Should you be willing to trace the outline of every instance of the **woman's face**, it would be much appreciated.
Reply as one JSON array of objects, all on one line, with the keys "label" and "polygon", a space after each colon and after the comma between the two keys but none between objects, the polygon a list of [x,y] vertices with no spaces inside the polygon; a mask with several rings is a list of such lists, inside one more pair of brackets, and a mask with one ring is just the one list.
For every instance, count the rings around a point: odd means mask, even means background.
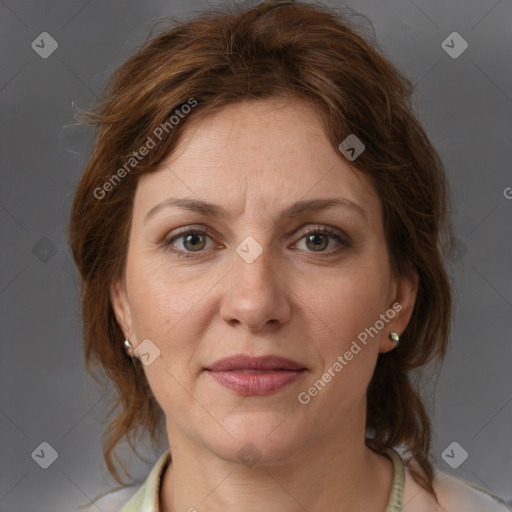
[{"label": "woman's face", "polygon": [[[410,318],[416,291],[416,282],[392,279],[379,197],[363,175],[351,167],[329,143],[316,113],[298,100],[270,99],[236,104],[194,121],[186,129],[178,146],[157,171],[140,177],[135,196],[125,278],[113,287],[112,298],[118,321],[134,346],[140,345],[147,380],[164,412],[172,452],[183,443],[208,451],[224,459],[236,461],[248,455],[269,463],[288,459],[325,444],[364,439],[365,395],[379,353],[393,349],[389,331],[403,332]],[[293,361],[295,365],[275,359],[242,359],[241,354],[253,358],[276,356]],[[177,200],[189,202],[187,207],[178,205]],[[215,363],[236,356],[224,365]],[[335,199],[330,206],[321,202]]]}]

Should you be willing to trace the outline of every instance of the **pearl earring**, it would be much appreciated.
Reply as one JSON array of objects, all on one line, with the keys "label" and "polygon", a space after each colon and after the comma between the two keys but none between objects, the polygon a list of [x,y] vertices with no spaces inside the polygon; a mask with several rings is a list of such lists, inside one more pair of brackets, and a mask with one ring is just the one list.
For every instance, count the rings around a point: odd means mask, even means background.
[{"label": "pearl earring", "polygon": [[125,339],[124,344],[125,349],[127,354],[128,355],[133,358],[132,351],[133,347],[131,343],[128,339]]},{"label": "pearl earring", "polygon": [[400,340],[400,338],[398,334],[395,332],[393,331],[389,333],[389,338],[396,344],[398,344]]}]

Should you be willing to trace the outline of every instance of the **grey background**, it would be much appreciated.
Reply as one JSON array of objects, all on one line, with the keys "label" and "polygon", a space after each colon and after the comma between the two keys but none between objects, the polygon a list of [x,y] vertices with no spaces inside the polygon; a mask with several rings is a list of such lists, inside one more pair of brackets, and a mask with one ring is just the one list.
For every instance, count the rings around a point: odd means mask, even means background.
[{"label": "grey background", "polygon": [[[140,1],[9,1],[0,2],[1,49],[0,76],[1,142],[0,231],[2,236],[0,279],[1,348],[0,367],[0,510],[4,512],[24,511],[54,512],[69,511],[116,483],[107,473],[101,454],[101,435],[107,394],[85,375],[82,353],[77,274],[65,242],[65,231],[73,192],[88,157],[93,137],[86,128],[73,126],[74,104],[87,108],[111,72],[144,41],[155,17],[164,15],[189,16],[191,10],[215,4],[202,2]],[[452,259],[457,305],[452,345],[438,383],[435,411],[433,451],[440,469],[463,476],[512,501],[512,441],[510,436],[512,415],[511,337],[512,287],[511,271],[512,237],[512,201],[505,196],[512,185],[510,148],[512,100],[510,59],[512,4],[509,0],[422,1],[418,0],[364,0],[345,3],[372,20],[379,48],[414,81],[417,113],[445,163],[455,200],[459,251]],[[137,480],[145,478],[158,455],[143,445],[144,462],[129,454],[128,447],[122,453]],[[470,44],[467,50],[455,60],[441,48],[441,42],[455,30]],[[44,441],[58,451],[58,459],[47,469],[42,469],[30,455]],[[40,33],[47,32],[59,43],[56,51],[44,60],[30,46]],[[440,455],[455,440],[470,456],[453,471]],[[371,28],[364,19],[355,20],[371,35]]]}]

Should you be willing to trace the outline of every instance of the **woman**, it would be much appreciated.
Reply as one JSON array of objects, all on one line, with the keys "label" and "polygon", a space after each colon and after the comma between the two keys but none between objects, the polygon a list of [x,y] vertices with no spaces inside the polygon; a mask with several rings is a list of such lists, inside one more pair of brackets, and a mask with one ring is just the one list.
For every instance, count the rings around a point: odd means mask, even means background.
[{"label": "woman", "polygon": [[440,158],[410,109],[411,83],[339,16],[323,6],[275,0],[252,7],[207,12],[156,37],[114,73],[101,106],[89,117],[100,127],[95,149],[79,185],[71,214],[70,244],[82,278],[86,357],[89,368],[98,362],[117,386],[119,411],[107,430],[104,453],[109,471],[122,483],[111,457],[123,435],[133,445],[139,428],[157,442],[164,427],[170,449],[162,454],[142,487],[101,500],[98,507],[126,512],[304,510],[366,511],[505,511],[507,507],[475,485],[435,470],[430,459],[431,423],[410,371],[442,360],[447,347],[452,309],[451,291],[443,257],[452,237],[447,183]]}]

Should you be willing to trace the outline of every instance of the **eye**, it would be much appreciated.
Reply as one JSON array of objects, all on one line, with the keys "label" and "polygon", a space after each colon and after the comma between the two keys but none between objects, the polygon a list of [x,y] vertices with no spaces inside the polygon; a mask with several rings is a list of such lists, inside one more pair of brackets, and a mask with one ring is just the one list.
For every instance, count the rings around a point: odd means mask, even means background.
[{"label": "eye", "polygon": [[[165,245],[166,249],[170,250],[179,257],[193,257],[195,253],[200,253],[206,249],[212,248],[212,244],[207,248],[208,238],[213,243],[212,236],[214,235],[207,229],[202,230],[194,229],[188,229],[165,240]],[[328,227],[322,227],[307,231],[302,236],[299,241],[305,240],[306,248],[306,252],[334,254],[346,247],[350,247],[349,241],[336,231]],[[333,239],[337,242],[339,246],[329,251],[325,250]],[[175,245],[178,241],[181,247]]]},{"label": "eye", "polygon": [[[305,244],[309,252],[327,252],[331,253],[339,251],[341,248],[350,246],[349,242],[346,240],[337,232],[328,227],[316,228],[307,232],[300,240],[305,240]],[[324,250],[329,246],[330,240],[334,240],[333,239],[344,247],[338,247],[329,252]]]},{"label": "eye", "polygon": [[[186,253],[200,252],[206,248],[207,238],[211,240],[211,236],[207,230],[203,231],[193,229],[189,229],[179,234],[175,235],[171,238],[166,240],[165,245],[179,256],[189,257]],[[180,241],[183,248],[173,249],[175,241]]]}]

